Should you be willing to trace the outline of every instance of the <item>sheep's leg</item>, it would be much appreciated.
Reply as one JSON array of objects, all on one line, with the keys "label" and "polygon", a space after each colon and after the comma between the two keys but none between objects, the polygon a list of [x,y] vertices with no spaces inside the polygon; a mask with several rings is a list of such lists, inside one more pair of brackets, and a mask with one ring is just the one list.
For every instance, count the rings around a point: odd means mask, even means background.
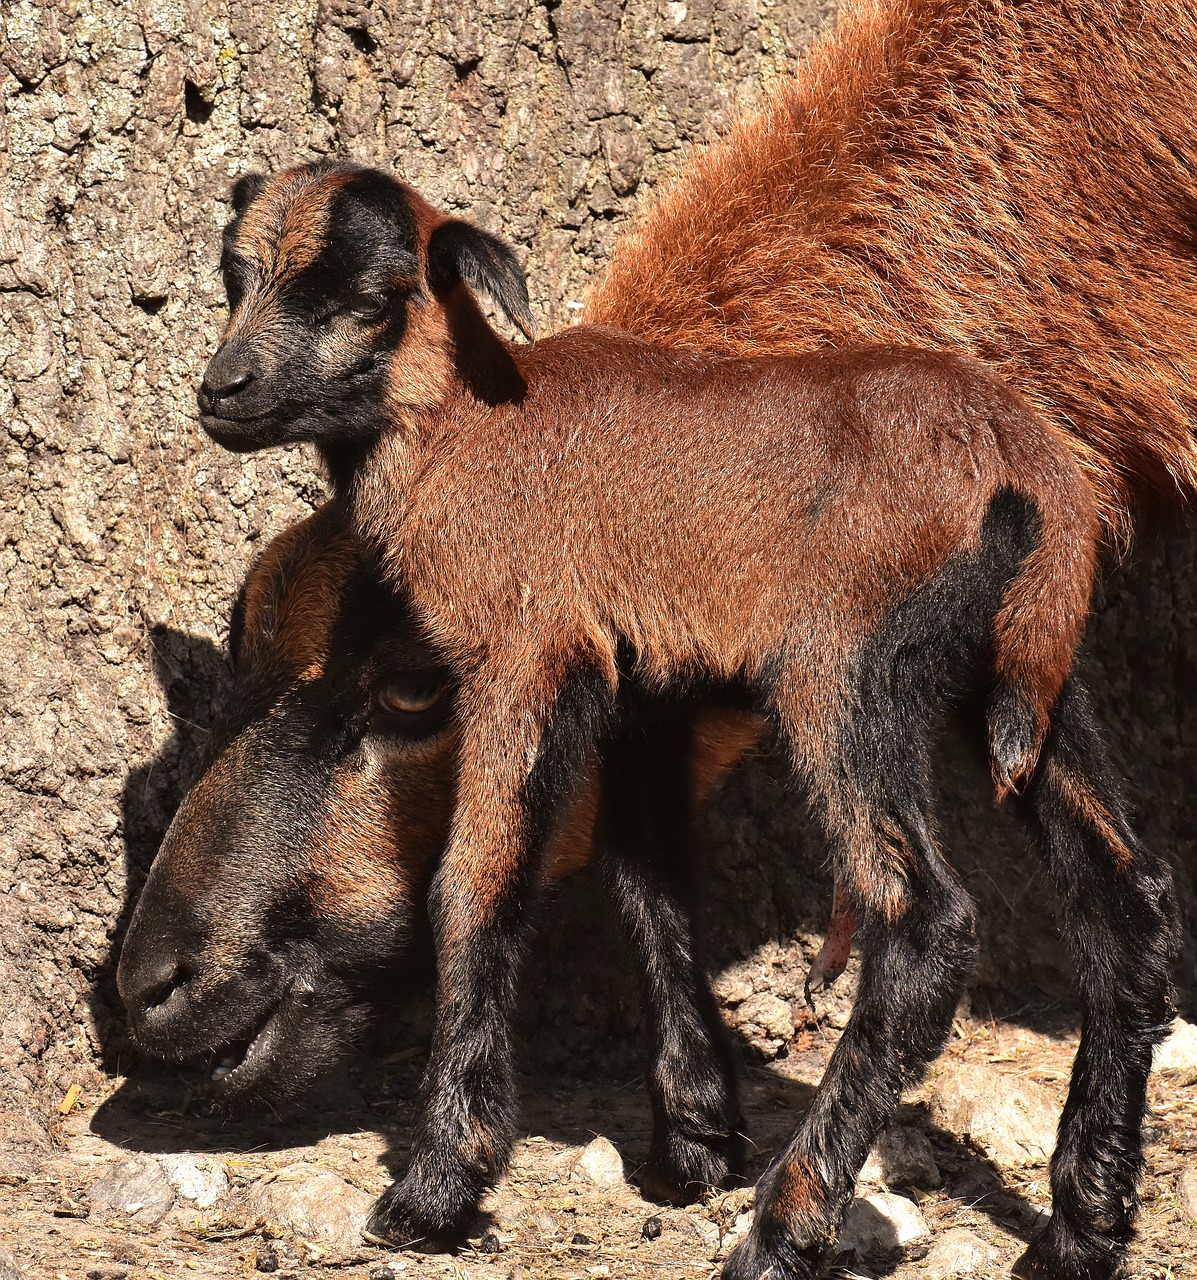
[{"label": "sheep's leg", "polygon": [[723,1280],[807,1280],[817,1273],[820,1253],[836,1232],[868,1150],[896,1108],[903,1089],[916,1082],[942,1047],[975,953],[973,904],[931,840],[918,741],[908,757],[892,749],[895,725],[880,721],[848,736],[849,748],[824,771],[823,790],[835,868],[857,912],[862,963],[859,989],[852,1016],[837,1046],[803,1125],[758,1183],[754,1221],[747,1237],[724,1264]]},{"label": "sheep's leg", "polygon": [[429,1061],[422,1084],[422,1109],[416,1125],[408,1171],[377,1201],[370,1231],[391,1241],[448,1245],[461,1239],[475,1215],[481,1194],[504,1172],[511,1153],[516,1108],[511,1039],[520,955],[527,928],[527,908],[538,879],[536,864],[563,798],[609,724],[613,705],[609,688],[587,671],[562,676],[535,664],[535,656],[509,654],[510,664],[481,688],[464,684],[458,697],[463,719],[457,804],[452,834],[429,897],[438,964],[437,1009]]},{"label": "sheep's leg", "polygon": [[1084,1009],[1082,1034],[1051,1168],[1053,1211],[1048,1225],[1015,1266],[1015,1274],[1028,1280],[1105,1280],[1117,1273],[1124,1246],[1132,1236],[1142,1158],[1141,1131],[1153,1045],[1159,1041],[1170,1018],[1170,970],[1176,947],[1175,908],[1168,866],[1143,848],[1128,825],[1124,806],[1081,687],[1073,678],[1062,694],[1027,801],[1051,873],[1061,897],[1063,926],[1075,956]]},{"label": "sheep's leg", "polygon": [[649,1043],[647,1078],[654,1123],[651,1154],[641,1176],[642,1188],[651,1197],[679,1203],[689,1202],[711,1187],[729,1185],[743,1175],[745,1155],[734,1063],[727,1035],[695,949],[692,917],[694,840],[691,765],[692,729],[688,721],[676,718],[656,723],[641,721],[614,744],[602,770],[602,806],[596,831],[596,848],[604,883],[620,915],[638,959]]}]

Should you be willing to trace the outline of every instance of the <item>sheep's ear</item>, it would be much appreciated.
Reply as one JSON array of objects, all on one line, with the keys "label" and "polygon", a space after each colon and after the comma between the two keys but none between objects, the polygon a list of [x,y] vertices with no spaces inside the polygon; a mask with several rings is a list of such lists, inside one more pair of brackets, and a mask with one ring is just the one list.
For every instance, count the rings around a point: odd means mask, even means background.
[{"label": "sheep's ear", "polygon": [[269,177],[265,174],[252,172],[239,177],[231,190],[231,203],[236,214],[242,214],[266,186]]},{"label": "sheep's ear", "polygon": [[464,221],[449,220],[436,227],[430,238],[428,253],[429,282],[435,288],[448,288],[460,283],[487,293],[529,341],[533,340],[533,321],[525,278],[513,251],[505,242]]}]

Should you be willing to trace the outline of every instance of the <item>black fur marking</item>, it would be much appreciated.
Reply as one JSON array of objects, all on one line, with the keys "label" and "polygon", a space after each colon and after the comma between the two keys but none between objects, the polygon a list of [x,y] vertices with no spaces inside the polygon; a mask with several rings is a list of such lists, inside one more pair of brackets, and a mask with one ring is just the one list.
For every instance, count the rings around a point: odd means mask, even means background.
[{"label": "black fur marking", "polygon": [[449,290],[459,284],[487,293],[528,340],[533,338],[533,321],[524,273],[513,251],[504,241],[466,222],[453,220],[438,226],[431,237],[428,253],[429,284],[436,290]]},{"label": "black fur marking", "polygon": [[264,190],[269,180],[268,175],[256,172],[250,172],[239,177],[233,185],[230,195],[231,204],[237,216],[242,214],[249,206]]},{"label": "black fur marking", "polygon": [[695,950],[693,920],[695,840],[690,763],[694,748],[692,708],[642,701],[629,694],[624,730],[605,757],[602,774],[602,804],[596,828],[596,855],[605,886],[623,922],[638,959],[649,1041],[646,1073],[654,1121],[652,1147],[640,1179],[644,1192],[655,1199],[687,1204],[710,1189],[734,1185],[742,1178],[745,1165],[745,1140],[736,1087],[735,1062],[723,1022]]}]

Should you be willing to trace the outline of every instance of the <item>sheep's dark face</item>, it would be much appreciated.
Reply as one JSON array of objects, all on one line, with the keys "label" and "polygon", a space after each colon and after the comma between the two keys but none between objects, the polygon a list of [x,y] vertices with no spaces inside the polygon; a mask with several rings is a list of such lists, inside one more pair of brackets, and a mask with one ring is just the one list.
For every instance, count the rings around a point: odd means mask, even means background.
[{"label": "sheep's dark face", "polygon": [[278,539],[246,579],[235,685],[200,776],[185,797],[150,871],[123,947],[117,980],[138,1042],[148,1053],[175,1060],[206,1059],[213,1099],[222,1102],[296,1094],[326,1069],[361,1030],[377,997],[402,995],[423,952],[425,887],[447,838],[454,799],[456,745],[450,686],[397,598],[385,589],[358,544],[341,532],[327,510]]},{"label": "sheep's dark face", "polygon": [[391,358],[402,344],[411,309],[429,304],[418,242],[427,239],[428,206],[417,207],[405,187],[382,174],[347,166],[315,164],[272,176],[243,178],[234,191],[235,216],[225,232],[221,267],[231,312],[228,329],[203,378],[199,394],[202,427],[219,443],[234,450],[250,450],[291,441],[310,440],[332,445],[360,441],[375,436]]},{"label": "sheep's dark face", "polygon": [[375,439],[391,415],[440,403],[450,383],[463,334],[455,333],[466,285],[488,291],[526,334],[531,323],[524,278],[509,247],[483,231],[437,212],[413,190],[380,171],[322,161],[265,177],[256,174],[240,180],[233,191],[234,218],[225,231],[221,267],[231,312],[228,328],[204,375],[198,397],[202,426],[215,441],[232,450],[247,451],[289,442],[312,441],[333,452]]}]

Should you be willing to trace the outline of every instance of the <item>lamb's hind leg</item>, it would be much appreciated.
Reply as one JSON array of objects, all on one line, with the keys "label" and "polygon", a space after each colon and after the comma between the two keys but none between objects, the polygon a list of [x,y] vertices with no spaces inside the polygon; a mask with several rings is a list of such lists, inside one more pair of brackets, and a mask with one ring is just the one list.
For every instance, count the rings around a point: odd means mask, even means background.
[{"label": "lamb's hind leg", "polygon": [[602,777],[603,802],[596,831],[596,849],[604,880],[638,958],[648,1038],[647,1080],[654,1121],[651,1155],[642,1173],[642,1188],[653,1198],[688,1203],[713,1186],[727,1186],[743,1176],[745,1154],[733,1056],[719,1012],[695,952],[692,914],[694,842],[693,723],[681,714],[643,714],[620,737],[606,757]]},{"label": "lamb's hind leg", "polygon": [[1061,897],[1063,925],[1075,956],[1084,1009],[1082,1035],[1051,1169],[1053,1212],[1048,1225],[1015,1266],[1015,1274],[1028,1280],[1105,1280],[1118,1272],[1123,1247],[1132,1235],[1142,1158],[1141,1129],[1153,1049],[1170,1018],[1170,970],[1176,943],[1174,899],[1167,865],[1142,847],[1127,824],[1125,809],[1081,688],[1074,677],[1063,690],[1027,801],[1051,873]]},{"label": "lamb's hind leg", "polygon": [[906,754],[892,749],[893,725],[878,723],[825,773],[840,780],[838,794],[827,795],[834,863],[858,913],[862,968],[854,1012],[832,1057],[803,1125],[758,1183],[754,1220],[747,1238],[725,1263],[723,1280],[806,1280],[816,1274],[820,1252],[835,1233],[868,1150],[895,1109],[903,1089],[917,1081],[943,1045],[975,952],[973,905],[958,880],[936,850],[930,832],[920,741]]}]

